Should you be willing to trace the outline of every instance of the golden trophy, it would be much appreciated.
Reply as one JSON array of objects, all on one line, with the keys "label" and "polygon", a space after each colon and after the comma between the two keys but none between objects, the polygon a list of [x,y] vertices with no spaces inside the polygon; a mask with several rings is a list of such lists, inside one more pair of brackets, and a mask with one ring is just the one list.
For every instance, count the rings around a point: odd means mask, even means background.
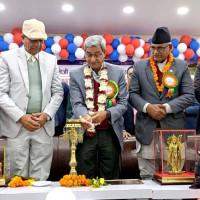
[{"label": "golden trophy", "polygon": [[0,186],[6,186],[11,179],[11,176],[6,176],[5,174],[5,170],[6,156],[5,157],[6,153],[6,147],[4,146],[0,146]]},{"label": "golden trophy", "polygon": [[64,128],[64,133],[63,138],[65,142],[68,142],[68,140],[71,144],[71,156],[69,164],[70,168],[71,166],[70,173],[72,175],[77,175],[76,168],[77,164],[76,157],[76,143],[78,142],[82,143],[83,141],[83,136],[82,127],[79,119],[67,119],[66,122],[66,124]]}]

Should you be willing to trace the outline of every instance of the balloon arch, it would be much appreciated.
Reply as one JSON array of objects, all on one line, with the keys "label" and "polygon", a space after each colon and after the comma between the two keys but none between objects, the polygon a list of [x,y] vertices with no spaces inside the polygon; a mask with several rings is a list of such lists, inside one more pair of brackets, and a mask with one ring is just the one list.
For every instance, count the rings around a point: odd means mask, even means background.
[{"label": "balloon arch", "polygon": [[[127,35],[123,35],[120,39],[114,38],[112,34],[106,32],[103,36],[106,41],[106,58],[112,61],[125,62],[129,60],[133,60],[135,62],[141,59],[148,58],[151,54],[150,45],[151,47],[151,39],[145,41],[139,37],[136,37]],[[44,51],[51,54],[56,55],[58,60],[67,60],[70,62],[75,62],[73,61],[84,59],[85,54],[84,47],[84,43],[85,39],[90,35],[86,34],[82,34],[79,36],[75,36],[69,33],[64,36],[64,39],[60,36],[48,37],[44,42],[42,49]],[[173,45],[173,49],[172,53],[174,57],[190,62],[195,63],[200,61],[200,38],[195,39],[188,35],[183,35],[179,40],[174,37],[171,41]],[[14,28],[11,33],[5,33],[4,36],[0,35],[0,52],[9,50],[21,47],[23,43],[21,36],[21,29],[17,28]]]}]

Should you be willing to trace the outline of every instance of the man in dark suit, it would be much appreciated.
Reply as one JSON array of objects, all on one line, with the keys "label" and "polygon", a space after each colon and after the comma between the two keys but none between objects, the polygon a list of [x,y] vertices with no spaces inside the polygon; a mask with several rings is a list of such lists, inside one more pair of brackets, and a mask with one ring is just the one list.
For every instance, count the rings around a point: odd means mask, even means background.
[{"label": "man in dark suit", "polygon": [[[131,137],[129,136],[136,134],[133,132],[135,132],[134,115],[134,111],[132,106],[128,103],[127,106],[127,110],[124,114],[123,116],[124,120],[124,124],[123,137],[126,138]],[[131,67],[128,67],[127,72],[127,87],[129,88],[131,78],[133,71],[133,66],[129,66]]]},{"label": "man in dark suit", "polygon": [[[181,60],[174,58],[171,53],[172,49],[171,39],[169,31],[167,27],[159,27],[154,33],[151,46],[152,54],[150,58],[142,60],[134,64],[134,70],[131,81],[129,90],[130,94],[130,102],[133,107],[137,109],[135,133],[137,140],[137,152],[140,171],[140,174],[143,179],[151,179],[154,174],[153,149],[153,133],[152,135],[153,130],[158,128],[165,129],[184,129],[185,125],[184,120],[184,109],[193,103],[194,95],[192,83],[187,63]],[[162,79],[166,81],[162,83]],[[171,88],[172,85],[174,89]]]},{"label": "man in dark suit", "polygon": [[70,71],[70,98],[75,119],[81,117],[82,126],[87,129],[84,135],[84,140],[82,144],[78,144],[77,149],[77,162],[78,160],[77,170],[78,174],[84,174],[89,178],[102,177],[106,179],[119,179],[119,158],[120,152],[123,147],[123,136],[122,132],[123,128],[123,118],[122,116],[125,112],[127,108],[127,103],[128,93],[125,78],[124,70],[120,67],[104,62],[106,47],[106,42],[102,36],[94,35],[96,36],[91,36],[86,39],[84,44],[86,55],[86,64],[81,67],[81,68]]}]

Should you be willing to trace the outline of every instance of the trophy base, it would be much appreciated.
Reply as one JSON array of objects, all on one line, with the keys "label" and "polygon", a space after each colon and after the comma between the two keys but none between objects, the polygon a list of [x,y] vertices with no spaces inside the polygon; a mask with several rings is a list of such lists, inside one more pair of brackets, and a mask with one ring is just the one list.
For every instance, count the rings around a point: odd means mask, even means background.
[{"label": "trophy base", "polygon": [[184,172],[181,174],[176,175],[172,175],[167,172],[163,173],[156,172],[154,175],[154,180],[162,185],[168,185],[172,184],[170,185],[177,184],[189,184],[193,183],[195,178],[195,174],[192,172]]},{"label": "trophy base", "polygon": [[12,176],[3,176],[5,177],[0,177],[0,187],[4,187],[8,185],[7,184],[11,181]]}]

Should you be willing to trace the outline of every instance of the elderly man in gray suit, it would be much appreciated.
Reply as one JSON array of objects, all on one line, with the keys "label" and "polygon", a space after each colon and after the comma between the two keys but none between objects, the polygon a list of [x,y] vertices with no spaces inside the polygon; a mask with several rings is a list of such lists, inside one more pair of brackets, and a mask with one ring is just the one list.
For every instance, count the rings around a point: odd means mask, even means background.
[{"label": "elderly man in gray suit", "polygon": [[[171,39],[169,31],[167,27],[159,27],[155,32],[153,37],[151,46],[152,54],[150,58],[142,60],[134,64],[134,72],[133,72],[129,90],[130,96],[130,102],[137,110],[135,133],[137,141],[137,152],[140,171],[140,174],[143,179],[151,179],[154,174],[153,149],[153,141],[152,143],[153,134],[152,133],[154,129],[184,129],[185,125],[184,118],[184,109],[193,103],[194,95],[192,83],[187,63],[181,60],[175,59],[171,53],[172,49]],[[174,89],[169,90],[172,85]],[[165,84],[161,81],[165,79]],[[173,82],[168,82],[169,80],[173,80]]]},{"label": "elderly man in gray suit", "polygon": [[22,27],[24,47],[17,49],[1,53],[0,60],[0,106],[1,110],[0,115],[0,122],[1,134],[7,137],[7,157],[6,170],[7,174],[33,177],[42,180],[46,180],[49,175],[53,151],[53,142],[52,137],[54,134],[54,115],[59,107],[63,97],[63,92],[59,76],[56,57],[42,51],[41,51],[43,42],[47,37],[44,24],[38,20],[33,19],[29,20],[25,20]]},{"label": "elderly man in gray suit", "polygon": [[122,132],[123,128],[123,114],[127,108],[127,101],[128,93],[126,84],[124,71],[121,67],[112,65],[104,62],[106,47],[106,43],[103,37],[96,35],[87,38],[84,43],[86,55],[86,64],[81,68],[70,71],[70,97],[75,118],[79,118],[81,115],[81,122],[86,131],[85,131],[83,144],[78,144],[77,151],[77,162],[78,160],[77,171],[80,174],[84,174],[89,178],[102,177],[106,179],[115,179],[119,178],[119,157],[120,151],[123,147],[123,136]]}]

